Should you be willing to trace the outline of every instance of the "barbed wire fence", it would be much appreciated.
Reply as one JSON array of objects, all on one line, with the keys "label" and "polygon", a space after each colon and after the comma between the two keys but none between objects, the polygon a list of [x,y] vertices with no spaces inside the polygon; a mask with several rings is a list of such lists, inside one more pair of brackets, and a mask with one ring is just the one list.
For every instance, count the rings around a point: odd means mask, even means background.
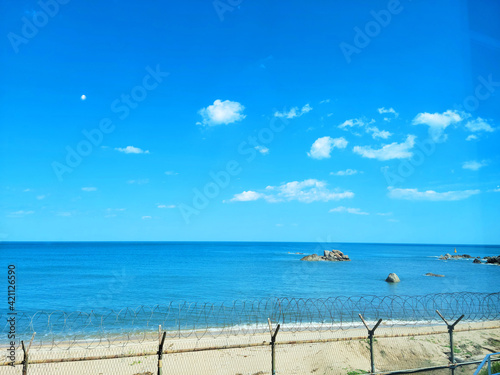
[{"label": "barbed wire fence", "polygon": [[[464,292],[414,296],[376,296],[338,297],[322,299],[272,298],[255,301],[236,301],[229,303],[173,303],[149,307],[143,306],[133,309],[68,313],[63,311],[27,313],[18,314],[16,324],[17,336],[27,344],[36,332],[29,354],[29,360],[18,344],[16,355],[17,368],[31,366],[29,374],[80,373],[74,370],[67,372],[58,372],[54,369],[44,371],[42,366],[74,362],[107,361],[99,365],[105,369],[95,374],[134,373],[117,371],[113,361],[136,358],[132,363],[144,371],[140,374],[158,373],[159,354],[168,354],[170,360],[180,361],[200,351],[235,350],[268,350],[265,346],[271,346],[273,355],[272,367],[279,367],[279,358],[293,349],[282,349],[287,345],[325,345],[343,355],[361,354],[365,352],[363,371],[390,371],[407,369],[407,363],[390,364],[398,359],[380,350],[378,340],[390,343],[433,335],[442,347],[451,347],[447,362],[440,367],[454,373],[456,362],[454,358],[455,349],[453,343],[448,343],[449,325],[461,318],[461,323],[453,327],[456,332],[480,331],[491,330],[497,332],[500,318],[500,293],[472,293]],[[270,369],[268,362],[261,358],[255,368]],[[9,324],[5,323],[2,329],[2,340],[8,336]],[[6,359],[0,365],[0,373],[9,365]],[[7,313],[1,313],[1,322],[6,322]],[[420,347],[431,344],[419,340]],[[164,348],[161,344],[162,336],[167,342]],[[446,325],[436,311],[446,319]],[[378,321],[381,327],[373,329]],[[194,370],[181,373],[198,373]],[[345,352],[350,346],[351,354]],[[99,350],[105,354],[95,355]],[[174,373],[163,370],[164,374]]]}]

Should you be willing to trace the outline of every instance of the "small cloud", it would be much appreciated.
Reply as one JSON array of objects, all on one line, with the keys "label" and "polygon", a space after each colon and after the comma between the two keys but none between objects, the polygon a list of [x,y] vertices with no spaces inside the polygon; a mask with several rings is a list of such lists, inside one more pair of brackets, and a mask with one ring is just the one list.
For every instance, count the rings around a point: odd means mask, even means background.
[{"label": "small cloud", "polygon": [[362,211],[358,208],[352,208],[341,206],[339,206],[339,207],[331,209],[328,211],[331,212],[346,213],[358,215],[368,215],[370,214]]},{"label": "small cloud", "polygon": [[264,196],[263,195],[254,191],[244,191],[241,193],[233,195],[235,196],[229,201],[231,202],[235,202],[254,201],[259,199]]},{"label": "small cloud", "polygon": [[276,227],[284,227],[284,224],[276,224]]},{"label": "small cloud", "polygon": [[329,99],[324,99],[326,100],[322,100],[321,99],[320,104],[330,103],[331,100]]},{"label": "small cloud", "polygon": [[478,138],[476,135],[473,134],[469,135],[466,139],[466,141],[477,140]]},{"label": "small cloud", "polygon": [[382,161],[394,159],[399,159],[410,158],[413,154],[410,150],[414,147],[415,143],[416,136],[412,135],[408,135],[406,140],[402,143],[393,142],[393,143],[385,145],[379,149],[374,149],[368,146],[355,146],[352,151],[366,158],[381,160]]},{"label": "small cloud", "polygon": [[276,111],[274,114],[275,117],[282,118],[292,119],[296,117],[299,117],[309,112],[313,109],[309,104],[305,104],[300,111],[298,107],[294,107],[290,110],[287,113],[286,111],[282,112]]},{"label": "small cloud", "polygon": [[38,200],[42,200],[46,198],[46,195],[40,195],[35,198]]},{"label": "small cloud", "polygon": [[201,109],[197,112],[202,116],[202,122],[196,123],[199,125],[210,126],[225,125],[233,123],[239,121],[241,121],[247,116],[242,113],[245,108],[242,104],[233,101],[227,100],[223,101],[216,99],[213,104]]},{"label": "small cloud", "polygon": [[126,210],[125,208],[107,208],[106,211],[109,212],[122,212]]},{"label": "small cloud", "polygon": [[377,213],[377,215],[382,216],[388,216],[392,215],[392,212],[388,212],[390,213]]},{"label": "small cloud", "polygon": [[72,214],[71,212],[59,212],[58,211],[57,216],[65,217],[69,217],[73,215]]},{"label": "small cloud", "polygon": [[35,213],[34,211],[30,211],[21,210],[13,212],[12,212],[6,216],[13,217],[23,217],[29,215],[31,215]]},{"label": "small cloud", "polygon": [[450,191],[446,192],[438,192],[431,190],[424,191],[420,191],[417,189],[407,189],[395,188],[389,187],[389,197],[395,199],[409,200],[426,201],[456,201],[466,199],[472,196],[480,193],[480,190]]},{"label": "small cloud", "polygon": [[316,159],[321,159],[330,158],[331,151],[335,148],[343,149],[347,147],[348,142],[344,137],[336,138],[332,138],[328,136],[324,136],[326,137],[319,138],[315,141],[311,147],[311,151],[306,154],[310,157]]},{"label": "small cloud", "polygon": [[269,148],[268,148],[264,146],[258,145],[259,146],[255,146],[255,149],[263,155],[267,155],[269,152]]},{"label": "small cloud", "polygon": [[399,220],[395,219],[390,218],[392,219],[387,219],[388,222],[399,222]]},{"label": "small cloud", "polygon": [[345,130],[356,127],[363,127],[371,124],[375,122],[376,121],[372,119],[369,121],[364,120],[366,119],[360,118],[354,119],[348,119],[338,126],[338,128]]},{"label": "small cloud", "polygon": [[498,188],[492,190],[492,192],[500,192],[500,187],[496,187]]},{"label": "small cloud", "polygon": [[176,208],[176,205],[166,205],[160,204],[162,205],[158,205],[157,208],[164,209],[168,209],[166,208],[171,209]]},{"label": "small cloud", "polygon": [[130,180],[126,182],[129,184],[136,184],[140,185],[147,184],[149,183],[149,179],[139,179],[137,180]]},{"label": "small cloud", "polygon": [[361,172],[351,169],[345,169],[347,170],[343,170],[335,172],[330,172],[330,175],[339,176],[347,176],[354,175]]},{"label": "small cloud", "polygon": [[[398,118],[399,114],[391,107],[392,108],[387,109],[384,107],[380,107],[382,108],[378,108],[378,113],[381,114],[391,114],[394,116],[393,118]],[[386,121],[390,121],[391,119],[391,118],[385,117],[384,120]]]},{"label": "small cloud", "polygon": [[165,175],[171,176],[174,175],[178,175],[179,173],[172,171],[167,171],[166,170]]},{"label": "small cloud", "polygon": [[313,179],[309,179],[301,181],[293,181],[277,186],[266,186],[265,193],[261,193],[253,191],[245,191],[234,196],[230,201],[234,202],[241,201],[254,201],[259,199],[263,199],[270,203],[290,201],[298,201],[304,203],[310,203],[320,201],[326,202],[354,197],[354,193],[350,191],[341,191],[337,189],[332,190],[328,189],[326,182]]},{"label": "small cloud", "polygon": [[30,192],[33,190],[29,188],[27,188],[22,191],[24,192]]},{"label": "small cloud", "polygon": [[417,125],[421,124],[429,126],[429,134],[434,142],[443,142],[447,139],[447,135],[444,133],[446,128],[451,125],[458,123],[462,121],[470,115],[464,113],[460,113],[455,110],[448,110],[442,113],[420,113],[413,119],[412,124]]},{"label": "small cloud", "polygon": [[389,131],[383,130],[379,130],[378,127],[367,127],[366,130],[366,132],[372,135],[373,139],[375,139],[379,138],[386,139],[393,135]]},{"label": "small cloud", "polygon": [[87,192],[92,192],[97,191],[97,188],[95,187],[82,187],[81,190]]},{"label": "small cloud", "polygon": [[123,153],[130,154],[147,154],[151,153],[147,150],[145,151],[140,148],[139,148],[132,146],[128,146],[124,148],[115,148],[115,150]]},{"label": "small cloud", "polygon": [[150,216],[142,216],[142,220],[148,220],[153,218]]},{"label": "small cloud", "polygon": [[482,162],[474,161],[466,161],[468,162],[464,162],[462,166],[463,169],[467,169],[471,170],[476,171],[485,166],[488,164],[486,161],[480,161]]},{"label": "small cloud", "polygon": [[489,132],[493,132],[494,128],[485,120],[480,117],[477,117],[477,119],[468,121],[465,126],[469,131],[474,132],[478,132],[482,131]]}]

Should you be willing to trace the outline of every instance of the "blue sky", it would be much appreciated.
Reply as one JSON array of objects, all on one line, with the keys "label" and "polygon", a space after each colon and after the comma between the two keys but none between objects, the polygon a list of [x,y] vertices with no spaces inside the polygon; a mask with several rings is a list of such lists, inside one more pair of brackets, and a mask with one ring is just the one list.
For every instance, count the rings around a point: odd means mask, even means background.
[{"label": "blue sky", "polygon": [[500,27],[497,21],[500,7],[496,1],[335,1],[228,1],[124,2],[41,1],[6,1],[2,6],[0,150],[0,240],[226,240],[445,243],[500,244],[500,154],[498,150],[500,114]]}]

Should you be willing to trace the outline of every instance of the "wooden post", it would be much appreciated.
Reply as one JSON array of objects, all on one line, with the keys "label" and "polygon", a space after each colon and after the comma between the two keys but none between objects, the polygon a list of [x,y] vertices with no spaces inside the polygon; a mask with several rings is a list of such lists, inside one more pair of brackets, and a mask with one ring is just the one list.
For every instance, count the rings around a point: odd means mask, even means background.
[{"label": "wooden post", "polygon": [[30,349],[34,338],[36,334],[36,332],[34,332],[31,339],[28,347],[26,348],[24,344],[24,341],[21,341],[22,347],[23,352],[24,356],[22,364],[23,364],[22,375],[27,375],[28,371],[29,357],[28,359],[29,351]]},{"label": "wooden post", "polygon": [[375,373],[374,353],[373,350],[373,339],[375,330],[376,330],[382,321],[382,319],[379,319],[378,321],[372,329],[370,329],[366,322],[361,314],[358,314],[363,323],[368,331],[368,335],[370,348],[370,355],[371,369],[371,373]]},{"label": "wooden post", "polygon": [[275,368],[275,345],[276,337],[280,328],[280,324],[278,324],[276,330],[273,332],[271,320],[268,318],[269,329],[271,337],[271,342],[270,342],[272,353],[272,365],[271,363],[272,371],[272,375],[276,375]]},{"label": "wooden post", "polygon": [[441,318],[445,323],[447,326],[450,339],[450,349],[451,353],[450,357],[452,365],[451,368],[451,374],[454,375],[455,373],[455,362],[454,351],[453,332],[455,327],[458,323],[464,316],[463,313],[451,326],[448,322],[438,310],[436,310],[436,312]]},{"label": "wooden post", "polygon": [[162,363],[163,349],[164,343],[166,336],[166,332],[163,332],[163,333],[160,343],[159,341],[158,360],[158,375],[162,375]]}]

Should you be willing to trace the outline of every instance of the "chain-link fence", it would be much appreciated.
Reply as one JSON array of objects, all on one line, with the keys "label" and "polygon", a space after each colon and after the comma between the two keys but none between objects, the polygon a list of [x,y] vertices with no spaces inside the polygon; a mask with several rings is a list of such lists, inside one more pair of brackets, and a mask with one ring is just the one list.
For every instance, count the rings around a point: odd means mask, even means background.
[{"label": "chain-link fence", "polygon": [[16,328],[25,348],[17,342],[14,347],[15,359],[13,368],[8,343],[4,342],[10,327],[6,323],[2,333],[3,360],[0,364],[0,374],[158,374],[270,374],[274,371],[278,374],[358,374],[374,372],[385,373],[409,370],[440,374],[472,374],[486,354],[500,350],[500,294],[466,293],[453,293],[421,296],[385,296],[340,297],[325,299],[270,299],[259,301],[240,301],[229,304],[206,304],[172,303],[168,305],[117,311],[84,313],[46,312],[19,315]]}]

